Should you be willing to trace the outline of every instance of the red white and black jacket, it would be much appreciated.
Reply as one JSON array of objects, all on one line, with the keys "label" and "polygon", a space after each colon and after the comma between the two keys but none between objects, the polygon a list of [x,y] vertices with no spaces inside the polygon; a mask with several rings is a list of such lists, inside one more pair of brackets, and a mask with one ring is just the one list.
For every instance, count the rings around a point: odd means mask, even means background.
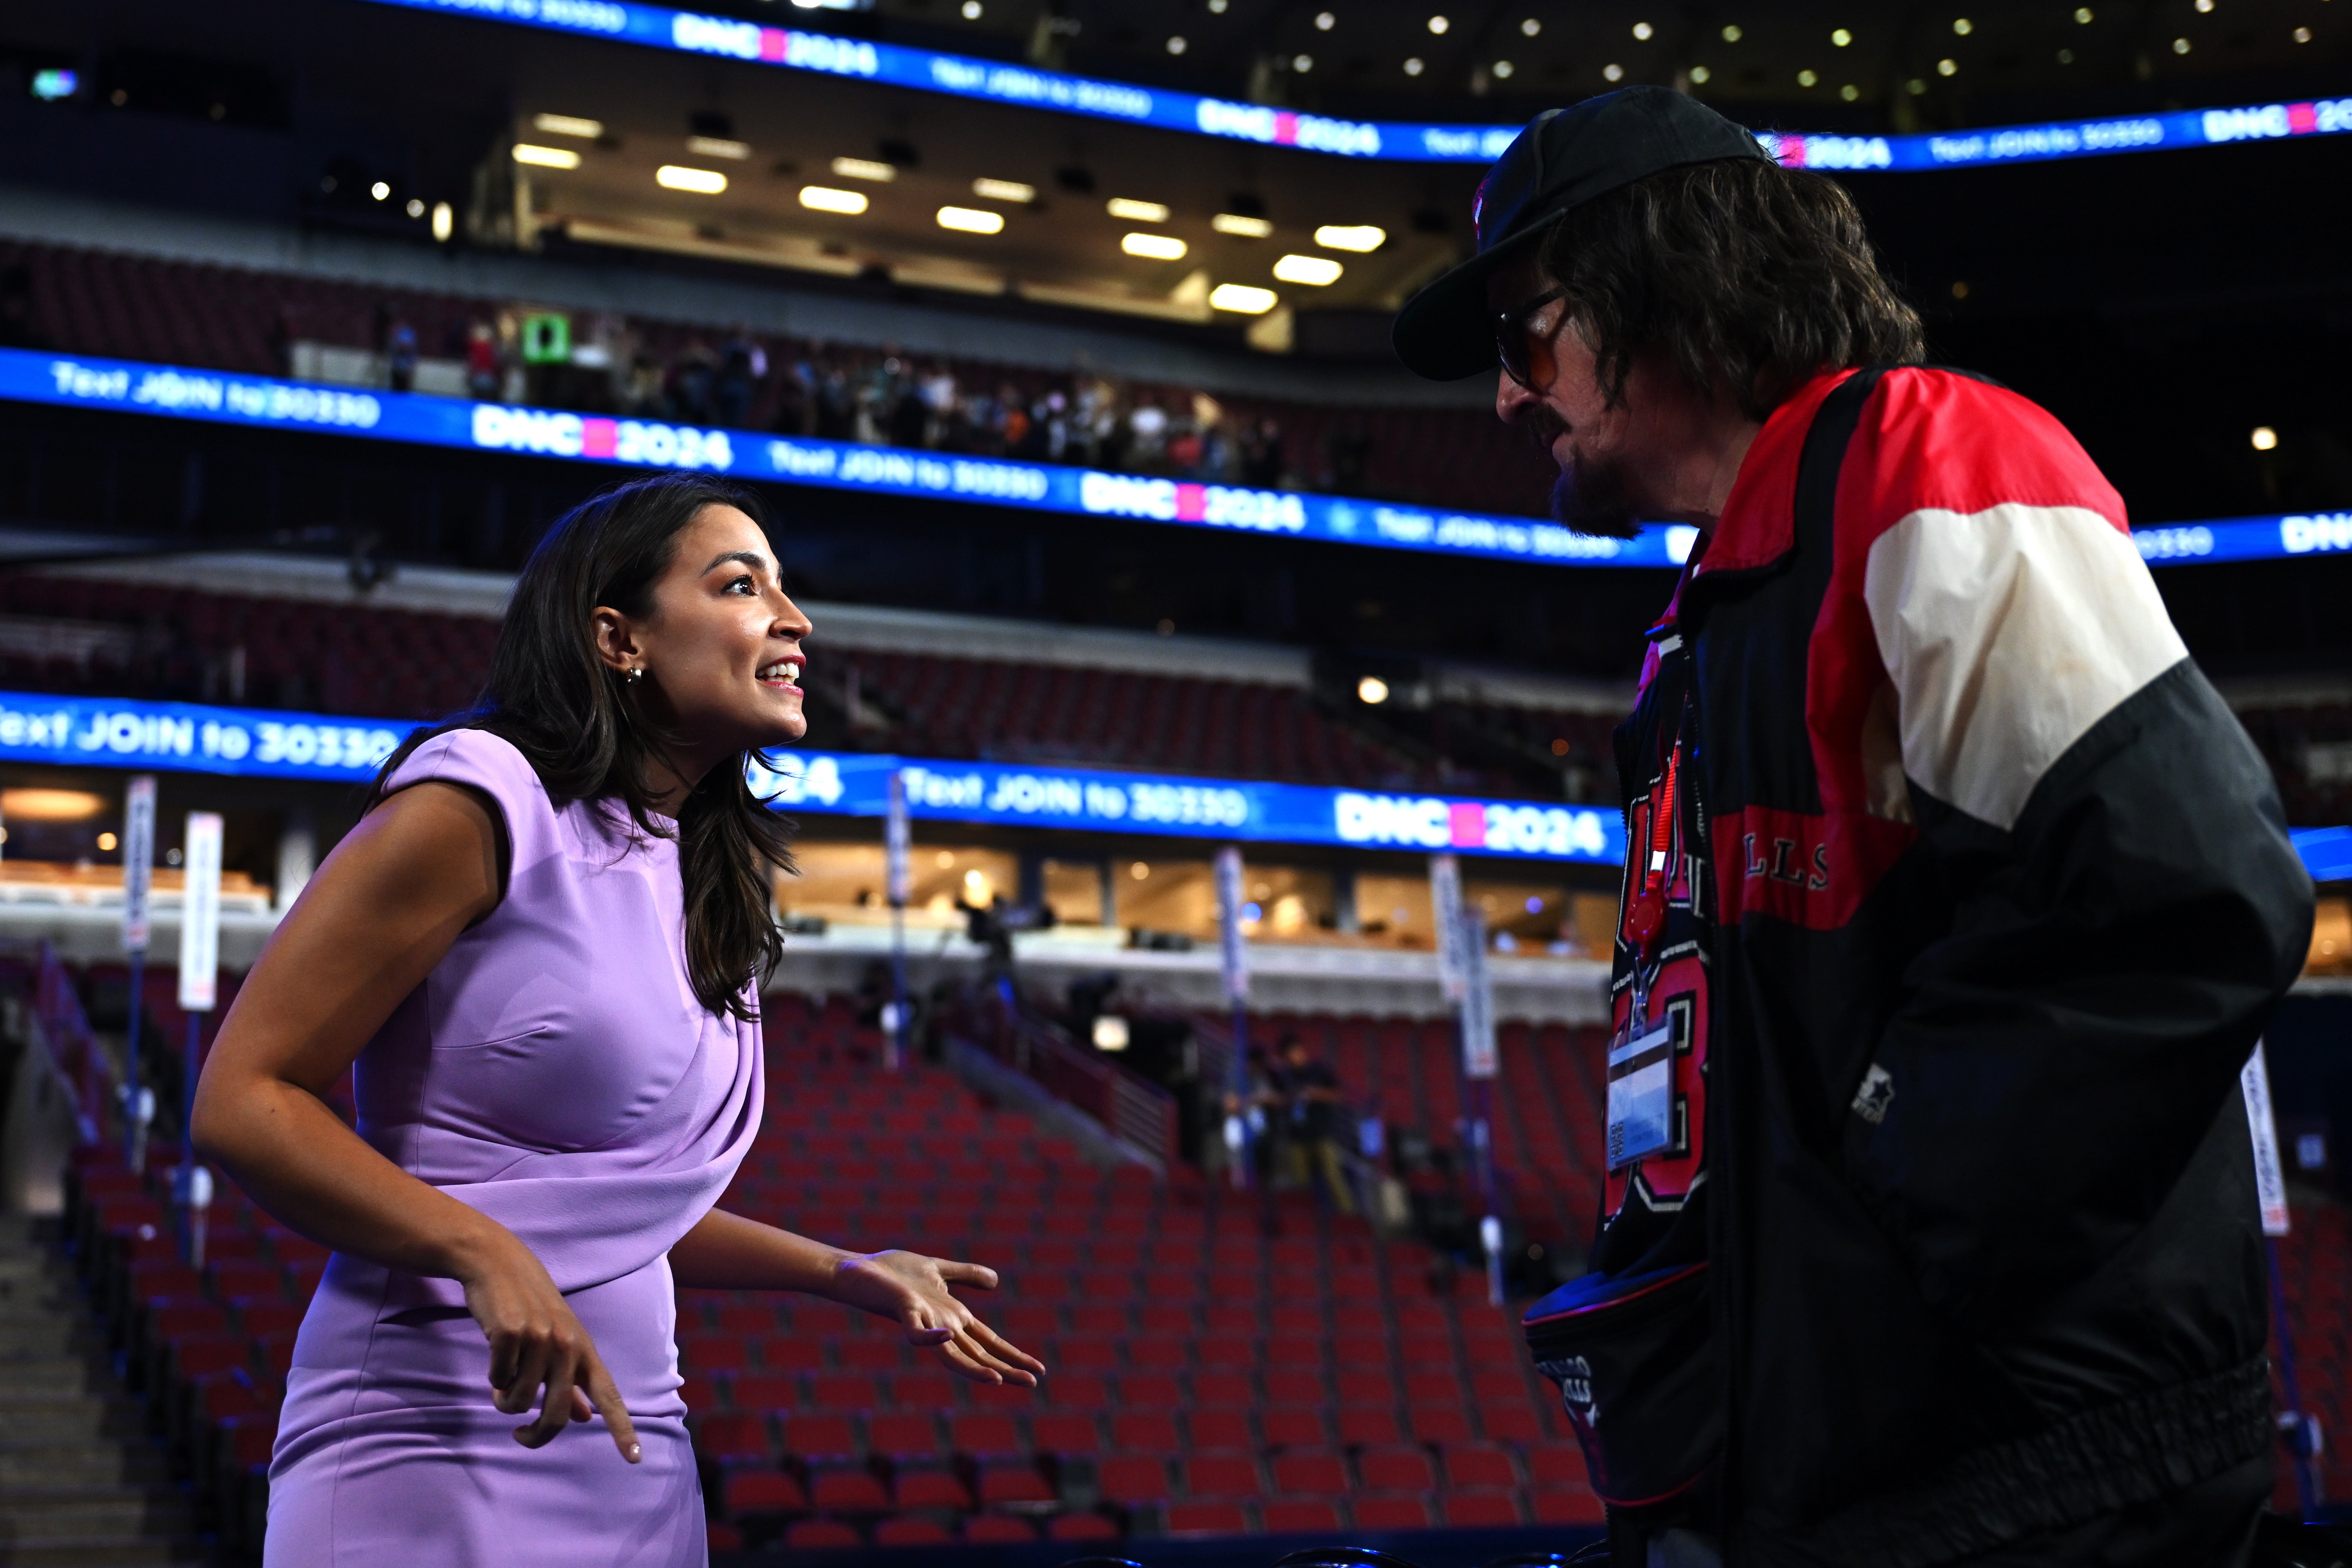
[{"label": "red white and black jacket", "polygon": [[[2201,1484],[2266,1496],[2270,1445],[2263,1269],[2238,1071],[2306,952],[2313,900],[2263,761],[2185,651],[2130,537],[2121,499],[2061,424],[2024,398],[1962,372],[1909,367],[1820,377],[1770,416],[1653,645],[1636,712],[1619,734],[1635,902],[1670,756],[1682,767],[1664,930],[1650,943],[1649,1019],[1677,1006],[1675,1142],[1610,1177],[1594,1267],[1615,1275],[1708,1262],[1726,1391],[1714,1495],[1727,1563],[1926,1567],[2006,1547],[2002,1563],[2039,1561],[2033,1544]],[[1621,928],[1615,1004],[1624,1025],[1635,946]]]}]

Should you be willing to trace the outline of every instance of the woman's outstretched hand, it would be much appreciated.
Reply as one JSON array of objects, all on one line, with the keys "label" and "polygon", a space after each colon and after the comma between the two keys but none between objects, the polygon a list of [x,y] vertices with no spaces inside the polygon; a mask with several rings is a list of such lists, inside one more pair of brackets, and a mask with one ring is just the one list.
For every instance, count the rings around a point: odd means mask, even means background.
[{"label": "woman's outstretched hand", "polygon": [[640,1462],[641,1451],[632,1418],[590,1337],[536,1256],[519,1239],[509,1236],[507,1244],[494,1247],[487,1262],[460,1275],[467,1306],[487,1337],[490,1351],[489,1378],[497,1408],[507,1415],[527,1414],[535,1403],[541,1406],[536,1419],[512,1432],[517,1441],[532,1449],[545,1446],[569,1424],[587,1421],[601,1411],[621,1455],[631,1464]]},{"label": "woman's outstretched hand", "polygon": [[992,1291],[999,1284],[995,1271],[979,1264],[935,1259],[900,1249],[848,1257],[837,1267],[829,1293],[834,1299],[900,1323],[910,1344],[938,1347],[949,1365],[961,1375],[979,1382],[1034,1386],[1045,1369],[1043,1363],[1010,1343],[977,1318],[950,1290],[960,1284]]}]

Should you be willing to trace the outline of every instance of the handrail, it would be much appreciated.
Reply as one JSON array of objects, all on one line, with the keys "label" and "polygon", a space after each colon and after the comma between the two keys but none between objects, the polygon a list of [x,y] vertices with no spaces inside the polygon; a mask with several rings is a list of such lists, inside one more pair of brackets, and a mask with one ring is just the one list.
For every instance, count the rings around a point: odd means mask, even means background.
[{"label": "handrail", "polygon": [[968,1002],[971,1042],[1096,1120],[1115,1136],[1161,1166],[1177,1161],[1181,1153],[1181,1119],[1175,1098],[1165,1090],[1074,1043],[1057,1027],[1007,1007],[1001,998],[984,993]]}]

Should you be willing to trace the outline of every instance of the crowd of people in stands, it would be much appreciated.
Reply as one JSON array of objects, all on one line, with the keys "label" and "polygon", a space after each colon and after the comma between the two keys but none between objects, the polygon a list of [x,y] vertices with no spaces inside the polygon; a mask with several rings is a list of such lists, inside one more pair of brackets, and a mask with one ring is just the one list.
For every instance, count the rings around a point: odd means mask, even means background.
[{"label": "crowd of people in stands", "polygon": [[[740,327],[717,340],[697,337],[674,346],[658,343],[616,315],[566,321],[571,351],[560,361],[533,362],[523,346],[527,316],[505,313],[451,330],[446,354],[464,362],[468,392],[478,398],[808,437],[1272,487],[1297,484],[1280,420],[1234,411],[1205,392],[1134,386],[1103,375],[1001,372],[992,378],[944,361],[809,340],[770,340]],[[404,315],[387,307],[380,313],[378,340],[391,390],[413,390],[420,360],[419,334]],[[1335,435],[1321,455],[1339,483],[1362,485],[1365,444]]]}]

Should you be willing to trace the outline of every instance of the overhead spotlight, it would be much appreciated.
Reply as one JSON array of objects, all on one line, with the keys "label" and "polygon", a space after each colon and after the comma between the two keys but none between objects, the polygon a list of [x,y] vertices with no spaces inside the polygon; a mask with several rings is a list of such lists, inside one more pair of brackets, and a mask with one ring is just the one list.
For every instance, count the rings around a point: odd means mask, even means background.
[{"label": "overhead spotlight", "polygon": [[839,177],[885,183],[895,181],[899,171],[890,162],[850,157],[835,157],[830,163],[831,172]]},{"label": "overhead spotlight", "polygon": [[1357,694],[1361,701],[1368,705],[1377,706],[1385,702],[1390,697],[1390,689],[1386,683],[1376,676],[1368,674],[1360,680],[1357,689]]},{"label": "overhead spotlight", "polygon": [[1166,223],[1171,215],[1171,208],[1161,204],[1126,198],[1112,198],[1105,204],[1108,215],[1129,221],[1152,223]]},{"label": "overhead spotlight", "polygon": [[528,165],[565,170],[579,169],[583,161],[580,153],[572,150],[526,143],[517,143],[511,151],[513,162]]},{"label": "overhead spotlight", "polygon": [[691,153],[739,161],[748,160],[752,154],[752,150],[748,144],[737,140],[697,135],[688,137],[686,143],[687,149]]},{"label": "overhead spotlight", "polygon": [[1238,314],[1259,315],[1271,310],[1278,302],[1278,297],[1273,290],[1234,283],[1218,285],[1210,294],[1209,304],[1214,309]]},{"label": "overhead spotlight", "polygon": [[2094,12],[2089,6],[2078,7],[2074,14],[2074,18],[2078,25],[2088,25],[2094,21]]},{"label": "overhead spotlight", "polygon": [[1805,68],[1797,73],[1797,80],[1801,87],[1811,88],[1816,85],[1819,79],[1817,73],[1810,68]]},{"label": "overhead spotlight", "polygon": [[1386,231],[1377,225],[1321,225],[1314,233],[1315,244],[1325,248],[1366,254],[1377,250],[1387,240]]},{"label": "overhead spotlight", "polygon": [[1187,254],[1188,246],[1185,241],[1173,235],[1137,232],[1123,235],[1120,247],[1125,254],[1155,260],[1179,260]]},{"label": "overhead spotlight", "polygon": [[1524,37],[1534,37],[1541,33],[1541,22],[1537,18],[1530,16],[1521,21],[1520,29]]},{"label": "overhead spotlight", "polygon": [[814,210],[850,215],[861,214],[868,209],[868,199],[864,193],[812,185],[801,188],[798,196],[801,204]]},{"label": "overhead spotlight", "polygon": [[1295,57],[1292,62],[1292,68],[1295,72],[1302,75],[1312,71],[1315,63],[1312,56],[1303,53]]},{"label": "overhead spotlight", "polygon": [[1952,24],[1952,31],[1958,36],[1968,36],[1973,32],[1973,24],[1970,18],[1963,16],[1955,19]]},{"label": "overhead spotlight", "polygon": [[1723,26],[1720,36],[1726,43],[1737,43],[1743,37],[1743,31],[1737,24]]},{"label": "overhead spotlight", "polygon": [[2185,55],[2190,52],[2191,47],[2190,40],[2184,37],[2175,38],[2172,42],[2172,51],[2177,55]]},{"label": "overhead spotlight", "polygon": [[2296,44],[2306,44],[2313,40],[2312,29],[2307,26],[2297,26],[2293,31],[2292,37]]},{"label": "overhead spotlight", "polygon": [[1211,225],[1216,232],[1242,237],[1263,238],[1272,235],[1274,225],[1265,218],[1230,213],[1221,213],[1212,217]]},{"label": "overhead spotlight", "polygon": [[1005,225],[1004,214],[994,211],[948,205],[937,209],[936,220],[940,226],[955,231],[982,235],[992,235],[1002,232]]},{"label": "overhead spotlight", "polygon": [[1625,73],[1622,65],[1613,62],[1603,66],[1602,74],[1605,79],[1612,83],[1622,80]]},{"label": "overhead spotlight", "polygon": [[716,194],[723,193],[728,187],[728,178],[719,172],[678,165],[664,165],[657,169],[656,175],[656,183],[665,188],[703,194]]},{"label": "overhead spotlight", "polygon": [[1314,25],[1318,31],[1330,31],[1336,24],[1336,16],[1328,10],[1318,13],[1314,19]]},{"label": "overhead spotlight", "polygon": [[1450,20],[1443,15],[1436,15],[1428,18],[1426,26],[1433,35],[1444,36],[1450,28]]},{"label": "overhead spotlight", "polygon": [[1694,84],[1704,85],[1711,78],[1711,70],[1706,66],[1702,64],[1691,67],[1689,70],[1689,78]]},{"label": "overhead spotlight", "polygon": [[436,242],[447,242],[454,233],[454,209],[448,202],[441,202],[434,204],[431,214],[431,233]]},{"label": "overhead spotlight", "polygon": [[1495,61],[1491,68],[1491,73],[1496,79],[1507,79],[1514,74],[1515,68],[1513,62],[1507,59]]},{"label": "overhead spotlight", "polygon": [[1638,41],[1649,41],[1654,36],[1654,29],[1651,24],[1645,21],[1640,21],[1633,25],[1632,31],[1633,37]]},{"label": "overhead spotlight", "polygon": [[1858,100],[1861,89],[1854,84],[1845,84],[1840,88],[1840,97],[1843,101],[1852,102]]},{"label": "overhead spotlight", "polygon": [[1938,75],[1948,78],[1956,75],[1958,68],[1957,61],[1949,57],[1938,59],[1936,68]]},{"label": "overhead spotlight", "polygon": [[602,122],[592,119],[552,113],[540,113],[533,116],[532,125],[536,130],[544,133],[593,140],[602,136],[605,128]]},{"label": "overhead spotlight", "polygon": [[1024,183],[980,177],[972,182],[973,193],[982,198],[1025,204],[1036,199],[1035,187]]},{"label": "overhead spotlight", "polygon": [[425,211],[425,204],[421,199],[412,198],[405,204],[404,210],[407,216],[413,219],[423,217]]},{"label": "overhead spotlight", "polygon": [[1167,52],[1172,56],[1180,56],[1185,53],[1188,47],[1187,41],[1181,35],[1170,37],[1166,42]]},{"label": "overhead spotlight", "polygon": [[2251,444],[2254,450],[2266,452],[2275,449],[2279,444],[2278,434],[2272,426],[2256,426],[2251,433]]},{"label": "overhead spotlight", "polygon": [[1841,27],[1832,30],[1831,40],[1835,47],[1843,47],[1852,45],[1853,36],[1849,29]]},{"label": "overhead spotlight", "polygon": [[386,200],[391,193],[391,187],[387,182],[376,181],[370,186],[371,198],[380,203]]},{"label": "overhead spotlight", "polygon": [[2074,50],[2069,47],[2062,47],[2056,51],[2056,60],[2063,65],[2070,65],[2074,63],[2075,57]]},{"label": "overhead spotlight", "polygon": [[1283,256],[1272,267],[1273,276],[1280,281],[1315,287],[1328,286],[1337,281],[1344,271],[1341,264],[1329,258],[1294,254]]},{"label": "overhead spotlight", "polygon": [[964,0],[961,9],[961,16],[967,20],[980,20],[983,14],[983,9],[981,0]]},{"label": "overhead spotlight", "polygon": [[1410,77],[1418,77],[1424,70],[1424,63],[1420,57],[1408,57],[1402,64],[1403,72]]}]

